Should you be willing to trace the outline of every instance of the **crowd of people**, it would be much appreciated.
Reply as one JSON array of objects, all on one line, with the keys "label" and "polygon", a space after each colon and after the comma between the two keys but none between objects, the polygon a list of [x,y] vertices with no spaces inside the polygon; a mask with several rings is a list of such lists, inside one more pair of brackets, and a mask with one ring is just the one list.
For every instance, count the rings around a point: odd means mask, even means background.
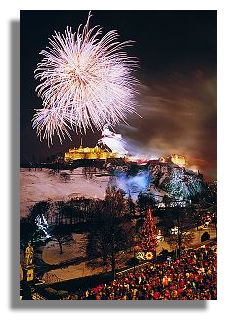
[{"label": "crowd of people", "polygon": [[217,274],[216,247],[204,247],[206,248],[192,249],[183,252],[180,258],[172,261],[169,260],[160,264],[148,264],[142,267],[139,267],[134,270],[130,270],[119,275],[115,280],[108,284],[101,284],[95,288],[89,289],[83,293],[79,299],[86,300],[213,300],[217,299],[217,287],[216,289]]}]

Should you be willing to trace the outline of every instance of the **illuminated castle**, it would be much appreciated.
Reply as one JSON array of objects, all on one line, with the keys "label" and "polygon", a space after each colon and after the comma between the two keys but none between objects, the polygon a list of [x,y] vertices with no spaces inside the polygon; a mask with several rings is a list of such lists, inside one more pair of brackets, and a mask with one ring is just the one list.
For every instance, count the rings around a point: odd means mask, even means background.
[{"label": "illuminated castle", "polygon": [[94,160],[120,159],[118,158],[124,159],[128,162],[136,162],[139,164],[144,164],[148,162],[169,163],[182,167],[186,166],[186,160],[184,156],[173,154],[167,157],[162,157],[158,159],[152,160],[143,159],[143,156],[130,156],[127,150],[127,144],[122,138],[121,134],[117,134],[113,132],[109,129],[108,125],[105,125],[102,132],[102,136],[95,147],[83,147],[81,138],[80,148],[73,148],[66,152],[64,156],[64,161],[68,162],[85,159]]},{"label": "illuminated castle", "polygon": [[185,157],[181,155],[173,154],[171,157],[171,159],[172,163],[173,163],[179,166],[186,166],[186,161]]},{"label": "illuminated castle", "polygon": [[125,149],[123,140],[120,134],[116,134],[109,129],[107,125],[105,125],[102,132],[102,138],[98,140],[97,145],[93,148],[89,147],[83,148],[82,145],[82,140],[79,148],[68,149],[70,150],[65,153],[64,159],[66,163],[67,162],[84,159],[98,159],[102,160],[119,158],[123,158],[127,154],[127,150]]},{"label": "illuminated castle", "polygon": [[90,147],[82,147],[82,143],[81,141],[81,145],[79,148],[75,148],[69,149],[69,151],[65,153],[64,158],[65,162],[67,162],[84,159],[97,159],[104,160],[114,158],[118,158],[118,157],[117,153],[112,152],[105,149],[100,148],[99,146],[95,146],[94,148]]},{"label": "illuminated castle", "polygon": [[186,158],[184,156],[176,154],[172,154],[172,155],[166,158],[163,157],[159,158],[159,161],[162,163],[172,163],[181,167],[183,167],[187,165]]}]

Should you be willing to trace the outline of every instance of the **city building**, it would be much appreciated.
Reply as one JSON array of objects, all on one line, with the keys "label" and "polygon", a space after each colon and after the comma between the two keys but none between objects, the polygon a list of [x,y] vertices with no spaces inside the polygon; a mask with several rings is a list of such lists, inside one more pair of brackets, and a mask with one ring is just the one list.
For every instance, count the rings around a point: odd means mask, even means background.
[{"label": "city building", "polygon": [[64,157],[64,161],[66,162],[70,162],[78,160],[87,159],[94,160],[92,159],[97,159],[102,160],[118,158],[118,155],[115,153],[101,148],[97,146],[93,147],[85,147],[85,149],[82,145],[78,148],[75,148],[69,149],[69,151],[65,153]]}]

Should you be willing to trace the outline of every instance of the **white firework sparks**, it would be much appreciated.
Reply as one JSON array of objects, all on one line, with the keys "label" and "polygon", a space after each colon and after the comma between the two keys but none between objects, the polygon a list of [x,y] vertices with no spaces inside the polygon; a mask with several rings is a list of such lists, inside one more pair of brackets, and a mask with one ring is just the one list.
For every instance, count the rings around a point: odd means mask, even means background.
[{"label": "white firework sparks", "polygon": [[53,108],[49,108],[37,109],[35,114],[32,120],[33,122],[32,127],[37,129],[37,134],[41,140],[46,138],[48,142],[48,146],[53,143],[53,138],[54,134],[57,134],[61,143],[62,143],[62,139],[65,139],[66,134],[71,140],[71,137],[68,130],[72,129],[68,124],[66,120],[65,120],[67,115],[63,112],[57,108],[51,107]]},{"label": "white firework sparks", "polygon": [[100,131],[106,123],[113,125],[125,121],[128,114],[136,113],[136,106],[135,95],[138,82],[133,74],[133,70],[138,67],[138,60],[134,57],[129,57],[123,49],[128,46],[132,45],[132,41],[118,42],[119,34],[114,30],[109,32],[101,38],[102,30],[99,26],[89,28],[90,12],[87,22],[81,30],[81,24],[75,34],[69,26],[63,34],[56,32],[52,39],[49,39],[50,47],[40,52],[44,57],[35,70],[35,78],[42,82],[36,87],[37,94],[43,99],[43,109],[37,110],[35,115],[32,120],[33,124],[33,128],[37,129],[38,136],[42,139],[46,139],[52,143],[53,134],[57,134],[61,142],[65,135],[70,137],[69,130],[75,129],[85,133],[87,128],[96,128]]}]

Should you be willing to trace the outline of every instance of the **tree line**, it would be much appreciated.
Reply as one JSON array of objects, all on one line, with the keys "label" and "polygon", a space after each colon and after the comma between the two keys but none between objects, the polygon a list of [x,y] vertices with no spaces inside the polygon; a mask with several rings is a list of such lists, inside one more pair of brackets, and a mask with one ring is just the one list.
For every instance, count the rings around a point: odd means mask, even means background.
[{"label": "tree line", "polygon": [[[155,199],[152,195],[140,194],[136,203],[130,197],[126,197],[123,191],[110,186],[106,191],[106,195],[104,200],[94,199],[78,198],[67,201],[58,201],[56,202],[44,201],[39,202],[30,208],[28,217],[21,219],[21,245],[22,251],[26,244],[30,241],[39,245],[43,230],[37,227],[37,217],[45,217],[46,231],[50,235],[47,240],[53,240],[57,242],[59,246],[60,253],[63,253],[64,248],[64,244],[73,241],[71,233],[76,230],[72,227],[82,223],[87,229],[88,233],[86,247],[88,262],[92,267],[97,264],[97,256],[102,260],[98,263],[107,269],[110,265],[114,277],[117,263],[120,256],[124,256],[125,251],[133,247],[135,238],[140,236],[145,217],[145,213],[148,208],[153,208],[156,220],[157,227],[162,230],[162,234],[168,242],[177,245],[179,257],[184,246],[191,242],[193,235],[188,231],[193,227],[200,224],[206,211],[198,210],[199,207],[193,206],[184,208],[180,207],[167,207],[165,211],[157,209]],[[171,231],[175,227],[176,233]],[[168,202],[169,198],[164,201]]]}]

